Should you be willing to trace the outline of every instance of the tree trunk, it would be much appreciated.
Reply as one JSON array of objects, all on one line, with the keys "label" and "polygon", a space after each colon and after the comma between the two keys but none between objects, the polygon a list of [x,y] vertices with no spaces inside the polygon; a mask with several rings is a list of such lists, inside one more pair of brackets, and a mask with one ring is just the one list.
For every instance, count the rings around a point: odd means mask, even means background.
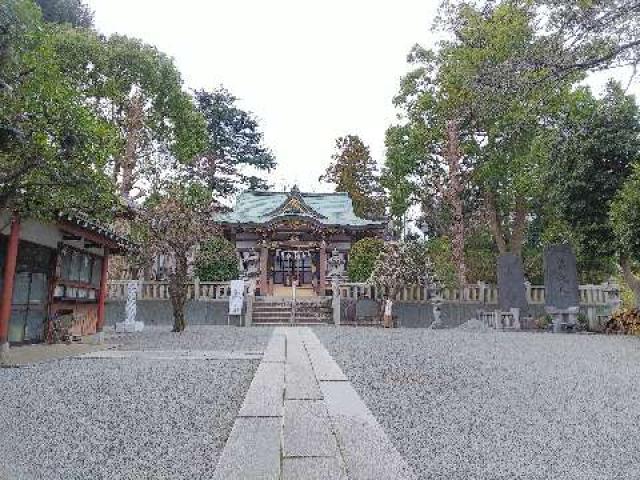
[{"label": "tree trunk", "polygon": [[187,257],[185,253],[177,253],[175,259],[175,271],[169,277],[169,291],[173,309],[174,323],[173,332],[181,332],[185,330],[186,326],[186,321],[184,311],[187,298]]},{"label": "tree trunk", "polygon": [[453,210],[453,222],[451,228],[453,263],[456,269],[459,284],[462,288],[466,282],[465,243],[465,234],[463,200],[463,191],[464,187],[462,179],[462,173],[460,168],[461,158],[461,154],[459,140],[459,128],[457,120],[451,120],[447,122],[447,129],[446,133],[447,141],[447,146],[445,156],[448,164],[449,172],[449,188],[447,194],[450,203]]},{"label": "tree trunk", "polygon": [[499,216],[495,194],[490,192],[486,194],[487,211],[489,219],[489,225],[497,245],[499,253],[500,255],[507,253],[507,243],[504,237],[502,223]]},{"label": "tree trunk", "polygon": [[143,100],[140,95],[134,95],[130,101],[127,109],[126,130],[125,146],[124,153],[120,159],[119,164],[119,168],[121,175],[120,193],[126,199],[130,198],[130,193],[135,183],[134,172],[137,165],[137,155],[141,140],[142,131],[144,127],[144,109]]},{"label": "tree trunk", "polygon": [[631,262],[626,255],[620,255],[620,264],[624,280],[627,285],[632,291],[634,299],[634,305],[636,308],[640,308],[640,278],[632,272]]},{"label": "tree trunk", "polygon": [[510,245],[510,251],[520,257],[522,256],[522,251],[525,234],[526,233],[527,207],[526,201],[523,197],[519,196],[516,199],[516,203],[513,224],[511,231]]}]

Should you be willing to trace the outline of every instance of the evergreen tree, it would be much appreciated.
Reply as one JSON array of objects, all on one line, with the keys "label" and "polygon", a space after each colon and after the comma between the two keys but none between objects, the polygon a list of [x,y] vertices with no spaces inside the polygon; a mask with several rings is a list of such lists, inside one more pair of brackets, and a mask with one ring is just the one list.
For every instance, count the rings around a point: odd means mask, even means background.
[{"label": "evergreen tree", "polygon": [[36,0],[42,11],[44,21],[51,23],[70,24],[75,27],[89,28],[93,27],[93,12],[80,0]]},{"label": "evergreen tree", "polygon": [[336,192],[347,192],[352,199],[355,213],[362,218],[374,219],[384,217],[386,200],[380,181],[377,165],[371,156],[369,149],[359,137],[354,135],[349,135],[336,139],[336,151],[332,157],[333,161],[324,174],[320,177],[320,181],[336,184]]},{"label": "evergreen tree", "polygon": [[244,187],[253,190],[266,190],[269,183],[254,173],[259,172],[268,172],[275,168],[276,162],[272,153],[263,143],[263,134],[260,130],[257,119],[249,112],[243,110],[236,105],[238,99],[225,88],[221,87],[211,92],[201,90],[195,92],[195,99],[198,108],[205,118],[207,125],[208,140],[205,154],[198,159],[192,171],[212,190],[222,196],[232,195]]}]

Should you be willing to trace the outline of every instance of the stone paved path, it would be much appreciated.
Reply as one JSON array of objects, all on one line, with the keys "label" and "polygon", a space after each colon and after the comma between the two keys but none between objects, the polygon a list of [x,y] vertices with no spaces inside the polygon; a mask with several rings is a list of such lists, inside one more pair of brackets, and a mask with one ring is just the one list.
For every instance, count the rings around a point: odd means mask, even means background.
[{"label": "stone paved path", "polygon": [[275,329],[237,418],[214,475],[215,480],[273,479],[278,480],[394,480],[415,479],[414,475],[336,363],[310,328],[283,327]]}]

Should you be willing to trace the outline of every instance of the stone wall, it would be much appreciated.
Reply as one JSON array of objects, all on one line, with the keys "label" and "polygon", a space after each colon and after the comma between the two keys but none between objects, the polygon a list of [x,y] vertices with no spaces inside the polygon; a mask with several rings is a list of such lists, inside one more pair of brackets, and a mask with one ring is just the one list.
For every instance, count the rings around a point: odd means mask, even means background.
[{"label": "stone wall", "polygon": [[[478,312],[483,310],[488,312],[497,309],[497,305],[488,305],[478,302],[445,302],[440,305],[442,322],[440,328],[456,328],[470,319],[478,317]],[[398,317],[399,326],[406,328],[428,328],[434,320],[433,304],[424,302],[394,302],[394,316]],[[589,331],[602,331],[603,318],[608,316],[610,312],[610,307],[602,305],[603,306],[580,306],[580,313],[586,316],[589,320]],[[376,316],[379,307],[375,302],[367,299],[358,301],[357,310],[357,316],[360,321],[364,317]],[[546,315],[544,305],[534,304],[529,304],[528,313],[534,320]],[[341,318],[346,320],[348,306],[352,300],[342,299],[341,304]]]},{"label": "stone wall", "polygon": [[[188,324],[197,325],[228,325],[228,300],[202,301],[190,300],[186,306],[186,318]],[[434,319],[433,314],[433,305],[429,303],[407,302],[394,302],[394,313],[398,318],[400,328],[425,328],[430,326]],[[490,306],[481,303],[465,302],[446,302],[441,304],[442,320],[442,328],[455,328],[472,318],[477,317],[479,309],[489,311],[498,306]],[[173,325],[171,302],[167,300],[139,300],[137,304],[137,319],[148,325]],[[609,306],[582,306],[580,310],[589,320],[589,329],[593,331],[601,330],[602,325],[597,321],[598,317],[605,318],[609,312]],[[116,323],[124,320],[125,301],[109,301],[106,305],[106,324],[112,326]],[[361,300],[357,307],[358,318],[377,315],[379,307],[377,303],[370,300]],[[544,305],[533,305],[529,304],[529,314],[537,318],[545,315]],[[342,298],[341,305],[341,318],[346,319],[346,310],[350,300]]]},{"label": "stone wall", "polygon": [[[218,301],[188,301],[186,305],[186,312],[185,312],[187,324],[196,325],[228,325],[228,300],[220,300]],[[166,300],[139,300],[137,303],[137,320],[145,323],[145,325],[172,325],[173,321],[171,301]],[[125,301],[110,301],[106,303],[105,318],[106,325],[114,326],[116,322],[120,322],[124,320],[125,316]]]}]

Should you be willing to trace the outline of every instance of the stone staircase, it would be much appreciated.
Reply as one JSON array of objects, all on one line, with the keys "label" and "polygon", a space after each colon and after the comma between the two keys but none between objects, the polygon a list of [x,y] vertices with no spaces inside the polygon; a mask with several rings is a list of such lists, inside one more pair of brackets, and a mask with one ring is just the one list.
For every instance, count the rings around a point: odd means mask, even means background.
[{"label": "stone staircase", "polygon": [[253,307],[253,317],[252,321],[254,325],[277,324],[313,324],[328,323],[332,322],[333,316],[331,297],[298,298],[295,302],[292,298],[264,297],[256,297]]}]

